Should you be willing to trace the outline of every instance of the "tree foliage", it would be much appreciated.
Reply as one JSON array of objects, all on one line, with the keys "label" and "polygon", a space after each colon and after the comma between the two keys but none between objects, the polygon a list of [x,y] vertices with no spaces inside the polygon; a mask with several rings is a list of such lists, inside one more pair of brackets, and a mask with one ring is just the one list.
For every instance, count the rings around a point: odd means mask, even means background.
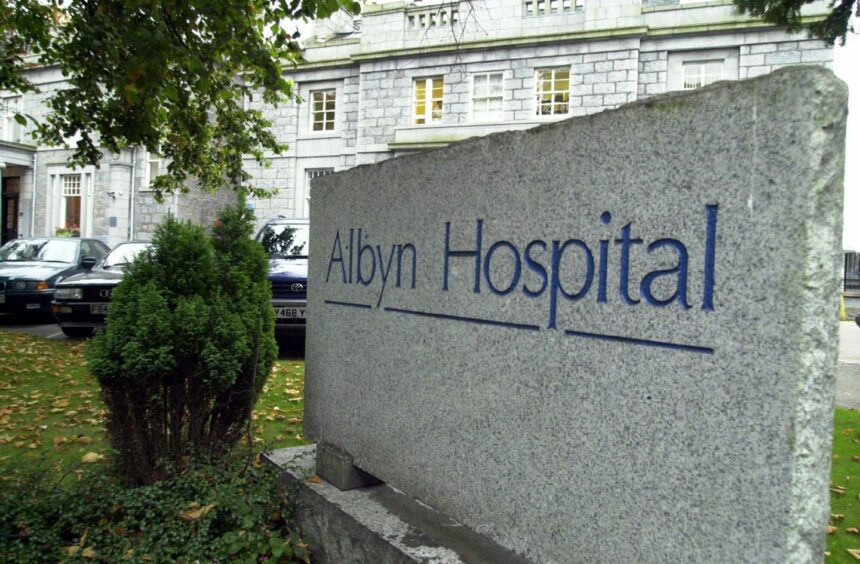
[{"label": "tree foliage", "polygon": [[240,204],[223,212],[209,239],[201,227],[169,218],[156,229],[152,250],[140,256],[128,269],[126,276],[113,293],[106,331],[92,340],[87,350],[90,369],[98,379],[108,411],[107,424],[108,437],[119,457],[120,466],[132,483],[143,484],[156,482],[185,467],[192,457],[216,459],[227,455],[243,434],[253,406],[271,370],[277,349],[273,334],[274,324],[267,256],[261,245],[252,239],[253,213]]},{"label": "tree foliage", "polygon": [[812,4],[816,0],[734,0],[734,3],[742,13],[746,13],[761,18],[770,23],[786,27],[790,31],[798,32],[803,30],[807,31],[810,35],[824,40],[828,45],[832,45],[838,40],[840,44],[844,45],[848,33],[854,33],[854,28],[851,22],[852,15],[860,16],[860,4],[855,0],[835,0],[830,3],[831,9],[830,13],[823,19],[812,21],[805,18],[801,13],[802,8],[808,4]]},{"label": "tree foliage", "polygon": [[185,189],[187,177],[195,177],[203,187],[212,190],[229,185],[236,186],[249,179],[242,157],[249,154],[264,165],[266,152],[281,153],[285,148],[271,132],[269,121],[257,110],[246,107],[245,100],[260,96],[264,102],[275,106],[296,98],[292,82],[284,77],[284,69],[300,60],[296,37],[282,25],[287,19],[323,19],[339,9],[358,12],[356,0],[97,0],[1,0],[0,11],[0,90],[16,92],[37,91],[37,87],[28,81],[26,70],[34,65],[58,65],[69,84],[47,97],[48,117],[36,125],[35,134],[42,143],[62,145],[69,139],[76,139],[72,161],[79,165],[100,163],[102,147],[114,153],[125,147],[142,146],[168,160],[168,173],[154,180],[158,194]]}]

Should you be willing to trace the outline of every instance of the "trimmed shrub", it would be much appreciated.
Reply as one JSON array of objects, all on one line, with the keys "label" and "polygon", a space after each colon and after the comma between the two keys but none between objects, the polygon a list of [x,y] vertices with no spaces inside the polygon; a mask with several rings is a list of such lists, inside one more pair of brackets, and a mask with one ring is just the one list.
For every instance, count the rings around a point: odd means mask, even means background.
[{"label": "trimmed shrub", "polygon": [[132,484],[150,484],[182,470],[193,457],[215,460],[224,457],[240,439],[248,423],[253,405],[269,374],[276,355],[267,258],[262,246],[252,239],[253,213],[241,203],[224,211],[209,237],[201,227],[169,218],[156,229],[152,248],[133,263],[113,294],[106,331],[92,340],[87,349],[88,366],[100,383],[103,400],[107,406],[107,435],[117,454],[119,466]]}]

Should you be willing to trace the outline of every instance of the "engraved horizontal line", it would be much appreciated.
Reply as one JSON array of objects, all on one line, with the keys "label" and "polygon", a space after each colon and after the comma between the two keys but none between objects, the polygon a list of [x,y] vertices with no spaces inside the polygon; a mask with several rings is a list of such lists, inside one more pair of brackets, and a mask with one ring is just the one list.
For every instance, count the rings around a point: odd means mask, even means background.
[{"label": "engraved horizontal line", "polygon": [[371,309],[371,306],[366,304],[357,303],[341,301],[329,300],[324,300],[324,303],[334,305],[342,306],[359,308],[364,309]]},{"label": "engraved horizontal line", "polygon": [[440,313],[425,312],[421,311],[389,307],[384,307],[385,311],[418,316],[457,321],[486,325],[497,326],[533,331],[539,331],[540,327],[537,325],[524,324],[501,321],[476,318]]},{"label": "engraved horizontal line", "polygon": [[565,330],[565,335],[617,342],[677,350],[706,354],[714,354],[714,349],[709,347],[645,339],[603,334],[572,330]]}]

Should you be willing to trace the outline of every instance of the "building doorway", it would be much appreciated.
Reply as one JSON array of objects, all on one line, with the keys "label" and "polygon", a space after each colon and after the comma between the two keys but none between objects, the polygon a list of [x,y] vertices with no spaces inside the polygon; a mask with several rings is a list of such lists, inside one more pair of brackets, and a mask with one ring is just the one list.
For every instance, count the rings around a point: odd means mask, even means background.
[{"label": "building doorway", "polygon": [[9,241],[18,238],[19,198],[20,177],[4,177],[2,180],[2,189],[0,201],[0,243],[4,244]]}]

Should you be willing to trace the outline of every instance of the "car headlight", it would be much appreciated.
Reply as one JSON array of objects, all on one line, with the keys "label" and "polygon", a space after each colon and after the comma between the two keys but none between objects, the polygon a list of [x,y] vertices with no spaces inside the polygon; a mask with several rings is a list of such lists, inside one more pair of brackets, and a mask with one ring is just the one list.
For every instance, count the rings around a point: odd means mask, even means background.
[{"label": "car headlight", "polygon": [[24,280],[20,280],[14,282],[13,286],[14,290],[23,291],[46,290],[50,289],[49,285],[45,280],[38,281]]},{"label": "car headlight", "polygon": [[78,300],[82,299],[82,295],[83,293],[81,288],[59,288],[55,290],[54,296],[55,300]]}]

